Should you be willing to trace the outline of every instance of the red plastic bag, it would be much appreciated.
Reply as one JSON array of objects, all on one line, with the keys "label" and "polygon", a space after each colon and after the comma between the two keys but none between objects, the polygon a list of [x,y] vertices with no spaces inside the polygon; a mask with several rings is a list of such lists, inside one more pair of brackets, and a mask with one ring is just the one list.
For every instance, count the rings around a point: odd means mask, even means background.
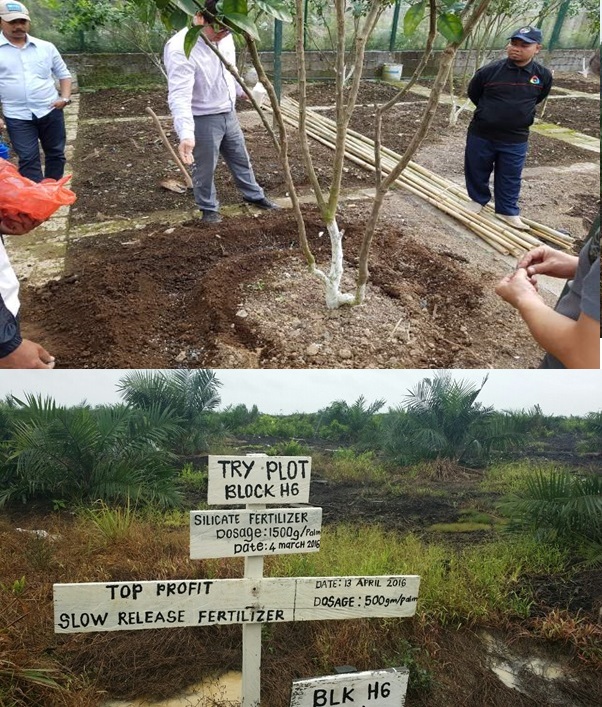
[{"label": "red plastic bag", "polygon": [[72,177],[66,176],[57,181],[51,180],[47,182],[37,183],[20,175],[16,167],[6,160],[0,158],[0,215],[14,217],[20,213],[25,214],[35,220],[43,221],[47,219],[61,206],[73,203],[76,199],[75,193],[63,185]]}]

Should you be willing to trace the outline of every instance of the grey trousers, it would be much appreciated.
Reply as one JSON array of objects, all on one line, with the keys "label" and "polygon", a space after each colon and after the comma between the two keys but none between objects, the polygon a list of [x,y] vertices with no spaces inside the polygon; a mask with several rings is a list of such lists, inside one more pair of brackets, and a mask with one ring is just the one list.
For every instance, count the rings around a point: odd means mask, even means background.
[{"label": "grey trousers", "polygon": [[210,115],[194,116],[195,126],[195,147],[193,152],[194,160],[192,171],[194,199],[201,210],[217,211],[219,207],[214,181],[214,174],[220,153],[232,174],[236,184],[245,200],[258,200],[264,198],[263,189],[257,184],[250,161],[242,131],[235,112],[231,112]]}]

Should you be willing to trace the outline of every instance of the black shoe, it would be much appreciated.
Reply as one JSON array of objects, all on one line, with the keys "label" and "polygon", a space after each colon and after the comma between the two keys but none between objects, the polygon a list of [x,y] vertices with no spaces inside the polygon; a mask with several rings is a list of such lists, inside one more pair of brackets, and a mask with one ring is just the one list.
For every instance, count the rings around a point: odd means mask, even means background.
[{"label": "black shoe", "polygon": [[202,210],[202,223],[218,223],[222,221],[222,216],[216,211]]},{"label": "black shoe", "polygon": [[245,199],[245,202],[251,205],[264,210],[277,210],[281,208],[280,206],[275,203],[264,197],[264,198],[257,200],[251,200]]}]

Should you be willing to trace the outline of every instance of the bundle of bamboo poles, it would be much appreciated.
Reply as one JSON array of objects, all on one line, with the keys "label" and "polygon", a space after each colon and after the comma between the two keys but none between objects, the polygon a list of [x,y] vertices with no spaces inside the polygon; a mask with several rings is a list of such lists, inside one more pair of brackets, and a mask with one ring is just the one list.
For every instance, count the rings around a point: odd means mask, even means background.
[{"label": "bundle of bamboo poles", "polygon": [[[520,257],[525,251],[547,242],[566,250],[571,248],[573,239],[565,234],[523,217],[523,221],[531,227],[529,231],[515,229],[495,217],[493,210],[489,205],[478,215],[468,209],[469,198],[464,189],[411,161],[394,184],[411,192],[459,221],[499,252]],[[349,129],[346,140],[345,155],[347,159],[370,171],[375,171],[374,141]],[[313,139],[334,150],[336,141],[336,122],[308,109],[306,120],[307,132]],[[281,105],[284,121],[298,128],[299,118],[299,104],[290,98],[284,98]],[[401,156],[386,147],[381,147],[381,172],[386,175],[391,172]]]}]

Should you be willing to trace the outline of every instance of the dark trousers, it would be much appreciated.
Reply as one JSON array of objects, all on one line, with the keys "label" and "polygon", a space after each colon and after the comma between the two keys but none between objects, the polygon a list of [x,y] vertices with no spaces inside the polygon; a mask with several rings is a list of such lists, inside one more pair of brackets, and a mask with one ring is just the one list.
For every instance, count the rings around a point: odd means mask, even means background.
[{"label": "dark trousers", "polygon": [[262,187],[258,185],[251,165],[244,138],[236,113],[233,111],[228,113],[194,116],[195,126],[195,146],[193,151],[194,163],[192,171],[193,191],[196,203],[201,210],[218,211],[219,205],[214,182],[214,174],[220,153],[226,163],[243,198],[249,201],[257,201],[265,197]]},{"label": "dark trousers", "polygon": [[[33,116],[31,120],[24,120],[6,117],[4,119],[12,145],[19,159],[19,173],[35,182],[41,182],[43,178],[59,179],[64,175],[66,134],[63,111],[58,109],[53,109],[50,113],[41,118]],[[45,169],[43,174],[42,170],[39,144],[40,142],[45,156]]]},{"label": "dark trousers", "polygon": [[468,133],[465,152],[465,176],[466,186],[470,199],[484,205],[491,200],[491,192],[489,186],[489,181],[492,171],[494,175],[494,189],[495,209],[496,213],[507,215],[518,215],[520,211],[518,205],[518,200],[520,192],[522,171],[526,159],[528,143],[504,143],[493,141]]}]

